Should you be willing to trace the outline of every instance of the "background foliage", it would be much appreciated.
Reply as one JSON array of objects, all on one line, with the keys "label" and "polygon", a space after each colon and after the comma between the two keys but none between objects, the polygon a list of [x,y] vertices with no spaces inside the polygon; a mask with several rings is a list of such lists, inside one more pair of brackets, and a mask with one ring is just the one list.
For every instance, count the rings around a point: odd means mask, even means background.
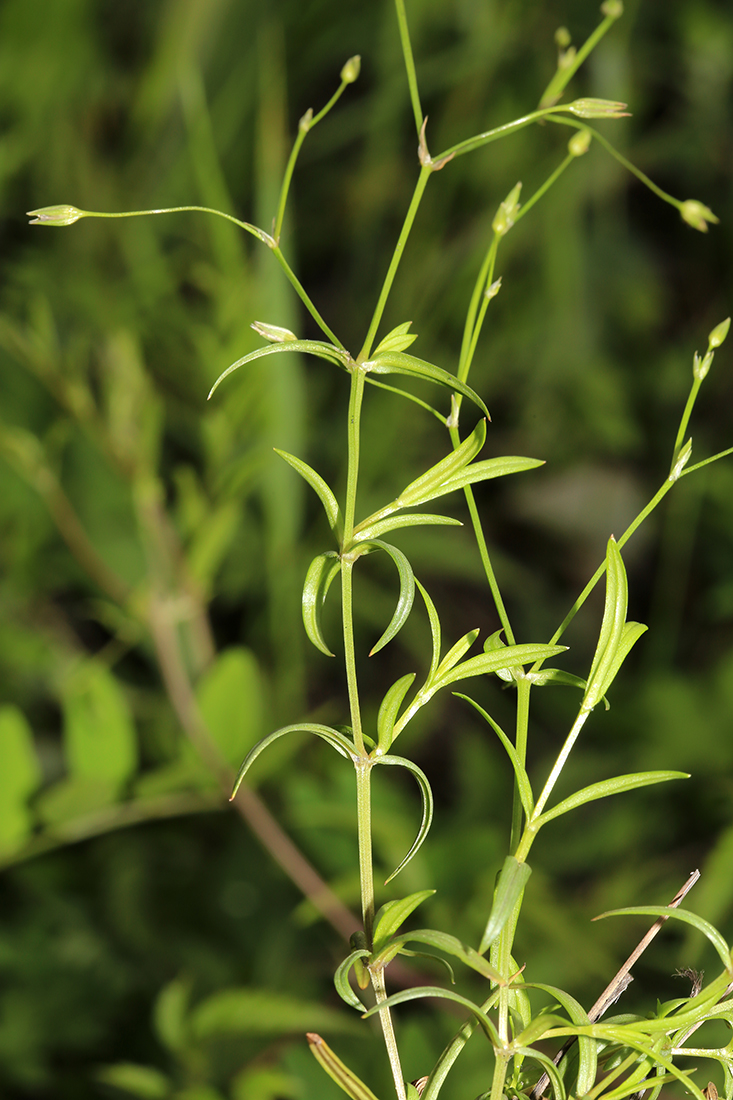
[{"label": "background foliage", "polygon": [[[28,230],[21,211],[57,202],[110,211],[200,202],[269,226],[285,155],[302,112],[327,101],[347,56],[362,54],[362,77],[303,148],[285,248],[322,313],[349,347],[359,346],[417,168],[392,4],[231,0],[43,0],[6,0],[0,9],[1,202],[0,433],[0,730],[4,759],[0,785],[0,1090],[10,1099],[119,1096],[114,1080],[147,1095],[204,1100],[332,1096],[300,1037],[307,1028],[337,1033],[352,1065],[370,1065],[370,1046],[338,1007],[329,978],[343,945],[225,802],[216,778],[267,730],[303,714],[337,723],[345,712],[327,659],[305,649],[297,596],[306,564],[322,545],[322,516],[271,446],[300,454],[330,479],[344,444],[329,428],[347,398],[341,376],[289,356],[241,371],[208,407],[204,395],[222,368],[260,343],[248,326],[257,318],[315,336],[271,258],[222,221],[189,215],[125,222],[84,222],[60,234]],[[662,478],[694,351],[731,308],[733,20],[725,3],[706,0],[635,1],[572,85],[576,93],[628,100],[634,117],[614,125],[614,141],[668,192],[707,203],[722,220],[706,238],[692,231],[595,147],[515,230],[503,248],[504,279],[471,379],[491,407],[490,447],[548,459],[543,470],[482,492],[518,634],[544,640],[601,558],[608,533],[621,530]],[[584,810],[538,840],[521,953],[531,954],[534,979],[564,985],[589,1004],[633,944],[625,923],[587,924],[602,908],[668,900],[696,864],[705,872],[689,904],[732,934],[733,468],[728,461],[680,484],[667,508],[628,549],[633,616],[651,626],[617,688],[613,710],[593,724],[577,762],[587,783],[613,773],[663,767],[691,771],[694,779]],[[554,29],[565,24],[580,44],[598,20],[594,3],[412,0],[408,13],[435,149],[532,109],[555,66]],[[432,184],[400,273],[386,328],[409,319],[433,362],[453,368],[466,301],[497,205],[519,178],[529,195],[556,163],[566,132],[539,126],[448,166]],[[475,941],[502,851],[511,787],[503,756],[455,699],[421,729],[418,756],[440,800],[432,840],[405,873],[401,891],[436,887],[426,920]],[[350,788],[330,754],[294,743],[253,773],[266,803],[347,906],[358,897]],[[442,434],[410,406],[368,394],[365,468],[376,494],[445,449]],[[458,552],[451,532],[429,530],[402,539],[457,635],[474,626],[492,632],[473,551]],[[672,931],[661,936],[626,997],[631,1006],[685,993],[667,974],[704,961],[698,942]],[[730,446],[733,372],[722,348],[692,426],[696,457]],[[378,787],[377,859],[389,870],[409,847],[417,813],[412,790],[391,779]],[[453,1022],[419,1007],[403,1023],[408,1075],[418,1077]],[[372,671],[382,688],[427,652],[418,618]],[[363,644],[372,644],[394,598],[389,570],[362,597]],[[184,735],[190,681],[213,740],[201,758]],[[560,691],[541,700],[550,760],[568,709]],[[592,607],[568,636],[580,665],[595,636]],[[463,1096],[486,1087],[467,1049]]]}]

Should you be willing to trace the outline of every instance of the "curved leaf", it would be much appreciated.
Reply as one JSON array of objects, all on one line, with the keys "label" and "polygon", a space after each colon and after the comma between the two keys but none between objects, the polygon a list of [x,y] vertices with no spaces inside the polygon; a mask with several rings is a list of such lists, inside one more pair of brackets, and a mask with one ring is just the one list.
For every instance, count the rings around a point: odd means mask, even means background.
[{"label": "curved leaf", "polygon": [[389,332],[379,344],[374,352],[374,356],[376,357],[383,353],[404,351],[408,347],[412,345],[417,338],[417,334],[410,334],[409,332],[412,322],[405,322]]},{"label": "curved leaf", "polygon": [[370,956],[370,951],[364,947],[353,951],[348,956],[338,967],[334,976],[334,985],[341,999],[347,1004],[361,1012],[366,1008],[353,990],[348,980],[348,974],[357,961]]},{"label": "curved leaf", "polygon": [[514,646],[507,646],[499,650],[481,654],[458,665],[443,675],[437,678],[434,687],[441,688],[459,680],[489,673],[496,673],[499,669],[523,665],[555,656],[568,647],[539,644],[523,644]]},{"label": "curved leaf", "polygon": [[531,869],[528,864],[518,862],[514,856],[508,855],[505,860],[500,873],[489,918],[479,946],[479,954],[483,955],[488,949],[506,925],[522,892],[531,874]]},{"label": "curved leaf", "polygon": [[454,644],[445,656],[440,662],[436,670],[435,676],[437,682],[455,666],[474,643],[480,632],[480,628],[475,628],[468,632]]},{"label": "curved leaf", "polygon": [[400,766],[406,768],[415,778],[420,788],[422,799],[422,819],[416,839],[407,854],[398,866],[385,881],[385,886],[409,863],[422,845],[429,831],[432,822],[433,812],[433,796],[429,782],[425,774],[415,763],[408,759],[390,755],[375,756],[375,763],[391,766]]},{"label": "curved leaf", "polygon": [[[576,1088],[572,1091],[579,1096],[583,1096],[590,1090],[595,1082],[597,1070],[597,1058],[598,1048],[596,1043],[585,1036],[578,1036],[579,1064]],[[590,1020],[583,1006],[567,992],[554,986],[538,983],[526,983],[526,988],[535,988],[547,992],[558,1001],[568,1014],[573,1024],[581,1026],[590,1025]]]},{"label": "curved leaf", "polygon": [[407,486],[398,496],[393,504],[397,508],[412,507],[431,499],[435,489],[467,466],[480,451],[485,443],[486,433],[486,421],[482,419],[466,439],[450,453]]},{"label": "curved leaf", "polygon": [[417,999],[431,997],[446,999],[459,1004],[468,1009],[478,1021],[492,1045],[500,1048],[502,1044],[494,1025],[478,1005],[457,993],[438,987],[422,986],[401,991],[389,997],[364,1013],[364,1019],[378,1012],[380,1008],[389,1007]]},{"label": "curved leaf", "polygon": [[392,530],[424,525],[440,525],[463,526],[462,522],[454,518],[437,514],[406,513],[401,515],[393,516],[378,521],[355,532],[354,541],[361,541],[374,539]]},{"label": "curved leaf", "polygon": [[427,678],[428,682],[431,681],[438,666],[440,660],[441,642],[441,628],[438,614],[432,600],[423,585],[415,578],[416,584],[424,601],[431,629],[432,645],[433,649],[430,670]]},{"label": "curved leaf", "polygon": [[453,392],[461,393],[481,409],[487,418],[491,419],[488,409],[477,393],[451,373],[430,363],[400,352],[388,352],[378,355],[380,356],[361,365],[364,369],[376,374],[388,374],[395,373],[418,378],[441,385]]},{"label": "curved leaf", "polygon": [[705,935],[717,952],[729,974],[733,969],[731,959],[731,950],[720,932],[709,922],[700,916],[682,908],[672,908],[665,906],[639,906],[607,911],[592,919],[604,919],[609,916],[624,915],[646,915],[658,917],[668,917],[679,920],[692,926]]},{"label": "curved leaf", "polygon": [[381,951],[388,941],[398,930],[410,914],[424,901],[435,894],[435,889],[428,889],[411,894],[403,899],[396,899],[386,903],[382,906],[375,916],[373,937],[375,954]]},{"label": "curved leaf", "polygon": [[334,748],[343,756],[355,760],[355,752],[353,744],[341,733],[332,727],[311,723],[301,723],[280,728],[264,738],[250,750],[242,764],[236,778],[230,801],[234,798],[247,772],[256,758],[271,744],[279,738],[293,732],[305,732],[312,733],[324,740]]},{"label": "curved leaf", "polygon": [[627,774],[596,783],[584,788],[560,802],[556,806],[540,815],[535,824],[537,830],[549,821],[579,806],[591,801],[662,782],[677,779],[685,779],[690,777],[688,773],[673,771],[653,771],[649,772]]},{"label": "curved leaf", "polygon": [[514,746],[502,729],[494,720],[481,706],[468,696],[455,692],[455,696],[466,701],[474,707],[494,730],[497,734],[508,755],[513,768],[517,783],[517,787],[524,812],[527,819],[531,817],[534,807],[534,799],[528,774],[521,762]]},{"label": "curved leaf", "polygon": [[338,536],[339,532],[341,515],[339,506],[335,496],[330,488],[323,478],[307,464],[300,459],[275,447],[275,452],[303,477],[314,490],[323,504],[331,530]]},{"label": "curved leaf", "polygon": [[321,631],[321,615],[326,596],[333,580],[341,568],[340,559],[334,551],[329,551],[314,558],[307,571],[302,594],[302,617],[307,636],[314,646],[328,656],[334,656],[326,644]]},{"label": "curved leaf", "polygon": [[251,352],[230,365],[216,380],[209,393],[207,399],[211,398],[224,379],[240,367],[265,356],[287,352],[296,352],[309,353],[345,368],[348,361],[348,356],[346,352],[332,344],[318,341],[302,340],[297,340],[271,344]]},{"label": "curved leaf", "polygon": [[393,684],[387,692],[381,704],[377,719],[378,745],[380,752],[387,752],[392,742],[392,736],[399,709],[407,692],[415,679],[415,673],[410,673],[402,677]]},{"label": "curved leaf", "polygon": [[498,973],[482,955],[450,934],[431,929],[421,929],[405,933],[393,939],[392,945],[398,944],[401,946],[409,942],[424,943],[458,959],[487,979],[501,985],[506,984]]},{"label": "curved leaf", "polygon": [[413,571],[409,561],[405,554],[395,546],[377,539],[373,539],[363,545],[384,550],[392,559],[397,567],[400,583],[400,593],[394,614],[386,630],[370,652],[369,656],[372,656],[381,650],[401,629],[408,617],[414,601],[415,584]]}]

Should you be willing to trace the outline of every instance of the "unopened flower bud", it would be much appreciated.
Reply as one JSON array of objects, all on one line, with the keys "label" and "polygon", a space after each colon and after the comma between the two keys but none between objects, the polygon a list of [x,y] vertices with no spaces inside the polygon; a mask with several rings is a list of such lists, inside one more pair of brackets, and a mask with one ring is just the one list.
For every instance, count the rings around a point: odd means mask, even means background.
[{"label": "unopened flower bud", "polygon": [[502,279],[500,276],[485,290],[484,295],[487,300],[493,299],[498,293],[501,287]]},{"label": "unopened flower bud", "polygon": [[604,16],[616,19],[620,18],[624,11],[622,0],[604,0],[600,7],[601,12]]},{"label": "unopened flower bud", "polygon": [[683,469],[690,459],[692,452],[692,441],[690,438],[681,448],[678,453],[668,479],[671,481],[677,481],[682,473]]},{"label": "unopened flower bud", "polygon": [[341,80],[345,83],[352,83],[356,81],[360,73],[361,59],[360,55],[353,55],[344,65],[340,74]]},{"label": "unopened flower bud", "polygon": [[62,226],[70,225],[86,215],[85,213],[70,205],[55,205],[27,212],[32,219],[31,224],[40,224]]},{"label": "unopened flower bud", "polygon": [[579,117],[586,118],[611,118],[630,117],[629,112],[625,111],[626,103],[595,98],[582,98],[574,101],[566,106],[567,110]]},{"label": "unopened flower bud", "polygon": [[313,109],[309,108],[300,119],[298,125],[300,131],[308,132],[311,126],[313,115]]},{"label": "unopened flower bud", "polygon": [[710,333],[708,339],[709,348],[719,348],[726,339],[730,326],[731,318],[729,317],[717,325]]},{"label": "unopened flower bud", "polygon": [[718,224],[719,220],[708,207],[696,200],[687,200],[680,205],[680,214],[682,218],[687,224],[701,232],[707,232],[707,223]]},{"label": "unopened flower bud", "polygon": [[273,343],[295,342],[298,338],[294,333],[286,328],[259,322],[253,322],[250,326],[267,340]]},{"label": "unopened flower bud", "polygon": [[558,69],[561,70],[571,69],[574,64],[577,52],[575,46],[569,46],[567,50],[560,51],[558,59]]},{"label": "unopened flower bud", "polygon": [[559,49],[566,49],[571,43],[571,34],[565,26],[560,26],[555,32],[554,36],[555,42]]},{"label": "unopened flower bud", "polygon": [[496,215],[492,223],[492,228],[498,236],[504,236],[512,227],[520,207],[518,200],[521,192],[522,185],[520,181],[515,186],[505,200],[501,203]]},{"label": "unopened flower bud", "polygon": [[571,138],[568,143],[568,152],[574,156],[578,157],[584,154],[588,151],[592,138],[591,131],[583,129],[576,132]]}]

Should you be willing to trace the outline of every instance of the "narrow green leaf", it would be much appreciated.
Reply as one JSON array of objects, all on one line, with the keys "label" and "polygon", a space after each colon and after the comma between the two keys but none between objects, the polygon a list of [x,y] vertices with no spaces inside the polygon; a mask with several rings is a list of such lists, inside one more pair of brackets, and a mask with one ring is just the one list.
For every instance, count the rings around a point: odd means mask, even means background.
[{"label": "narrow green leaf", "polygon": [[394,727],[399,709],[407,692],[415,679],[415,673],[410,673],[402,677],[393,684],[387,692],[381,704],[377,718],[378,746],[381,752],[388,752],[391,744]]},{"label": "narrow green leaf", "polygon": [[503,984],[503,980],[497,972],[482,955],[450,934],[432,929],[421,929],[403,934],[394,938],[393,943],[404,944],[410,942],[414,942],[426,944],[444,953],[455,957],[487,979],[498,984]]},{"label": "narrow green leaf", "polygon": [[338,1057],[325,1042],[320,1035],[313,1033],[307,1033],[307,1039],[311,1052],[322,1067],[326,1072],[352,1100],[378,1100],[375,1095]]},{"label": "narrow green leaf", "polygon": [[370,957],[370,951],[365,948],[360,948],[352,951],[349,955],[338,967],[334,976],[334,985],[339,995],[344,1002],[360,1012],[364,1011],[366,1007],[352,989],[348,979],[349,972],[358,960]]},{"label": "narrow green leaf", "polygon": [[338,538],[341,515],[339,506],[335,496],[330,488],[323,478],[306,463],[294,456],[284,451],[274,448],[276,454],[283,458],[289,465],[299,473],[314,490],[323,504],[330,528]]},{"label": "narrow green leaf", "polygon": [[681,908],[672,908],[665,906],[642,906],[622,908],[605,912],[592,919],[599,920],[610,916],[625,915],[662,916],[681,921],[694,927],[708,939],[720,957],[728,974],[733,973],[731,950],[720,932],[708,921],[696,914]]},{"label": "narrow green leaf", "polygon": [[385,353],[392,352],[402,352],[412,345],[417,338],[417,334],[410,334],[408,330],[411,326],[412,322],[405,322],[395,328],[385,336],[374,351],[375,358]]},{"label": "narrow green leaf", "polygon": [[526,769],[517,755],[516,750],[502,728],[484,709],[468,695],[463,695],[459,692],[452,692],[457,698],[461,698],[471,705],[491,727],[496,735],[500,739],[514,770],[519,798],[526,817],[532,817],[532,813],[535,808],[535,799]]},{"label": "narrow green leaf", "polygon": [[39,786],[42,778],[40,762],[35,750],[32,732],[22,712],[14,706],[3,706],[0,710],[0,758],[2,762],[0,769],[0,853],[19,847],[31,832],[32,818],[28,805],[29,798]]},{"label": "narrow green leaf", "polygon": [[413,775],[417,782],[420,789],[422,800],[422,818],[416,839],[407,854],[398,866],[385,881],[385,886],[409,863],[422,845],[429,831],[433,816],[433,796],[429,782],[425,774],[415,763],[408,759],[391,755],[375,756],[375,761],[382,765],[403,767]]},{"label": "narrow green leaf", "polygon": [[593,784],[576,792],[549,810],[540,815],[535,824],[538,829],[550,820],[591,801],[666,781],[690,778],[689,774],[677,771],[650,771],[652,772],[635,773],[619,776]]},{"label": "narrow green leaf", "polygon": [[374,547],[383,550],[391,557],[397,567],[400,583],[400,592],[397,605],[392,618],[387,628],[379,640],[368,654],[372,656],[381,650],[400,630],[409,616],[414,600],[415,585],[414,576],[410,562],[404,553],[395,546],[378,539],[373,539],[365,546]]},{"label": "narrow green leaf", "polygon": [[343,756],[353,760],[355,756],[354,745],[341,733],[332,727],[311,723],[302,723],[283,727],[273,732],[259,742],[250,751],[243,762],[237,775],[230,800],[233,799],[247,772],[254,761],[268,746],[281,737],[294,732],[304,732],[311,733],[323,739],[334,748]]},{"label": "narrow green leaf", "polygon": [[424,587],[416,578],[416,584],[424,601],[430,625],[433,649],[430,668],[427,679],[430,683],[439,664],[441,647],[441,628],[438,614],[432,600]]},{"label": "narrow green leaf", "polygon": [[322,611],[328,591],[333,580],[341,568],[340,560],[334,551],[329,551],[314,558],[307,571],[302,594],[302,617],[307,636],[315,647],[328,656],[335,656],[328,647],[322,635],[321,622]]},{"label": "narrow green leaf", "polygon": [[626,574],[622,558],[615,540],[612,535],[607,545],[606,564],[606,591],[604,611],[599,638],[587,682],[588,686],[582,705],[584,710],[591,710],[605,693],[607,674],[618,648],[626,618],[628,595],[628,588]]},{"label": "narrow green leaf", "polygon": [[479,954],[483,955],[505,927],[522,893],[531,874],[531,869],[528,864],[518,862],[514,856],[508,855],[505,860],[501,870],[490,915],[480,943]]},{"label": "narrow green leaf", "polygon": [[453,692],[453,694],[469,703],[491,727],[496,735],[500,739],[514,770],[519,798],[526,818],[532,817],[532,813],[535,808],[535,801],[526,768],[517,755],[516,750],[500,725],[495,722],[491,715],[485,712],[483,708],[468,695],[463,695],[459,692]]},{"label": "narrow green leaf", "polygon": [[[444,495],[471,484],[536,468],[545,464],[543,460],[519,456],[503,456],[474,463],[445,481],[439,493],[434,496]],[[431,497],[426,499],[435,499]]]},{"label": "narrow green leaf", "polygon": [[463,526],[462,522],[454,518],[437,514],[408,513],[389,517],[375,522],[368,526],[359,529],[354,536],[354,540],[359,542],[378,538],[392,530],[416,526],[429,525]]},{"label": "narrow green leaf", "polygon": [[469,1010],[481,1026],[490,1042],[497,1048],[501,1048],[502,1044],[495,1027],[491,1021],[478,1005],[466,998],[458,994],[440,987],[422,986],[401,991],[391,996],[365,1013],[364,1018],[374,1015],[380,1008],[389,1007],[415,1000],[429,997],[450,1000]]},{"label": "narrow green leaf", "polygon": [[[579,1065],[576,1087],[572,1090],[575,1095],[582,1096],[588,1092],[595,1082],[597,1073],[597,1061],[598,1045],[592,1040],[582,1035],[578,1037]],[[535,988],[545,991],[555,998],[565,1010],[573,1023],[580,1026],[590,1025],[590,1020],[583,1006],[567,992],[554,986],[538,983],[526,983],[526,988]]]},{"label": "narrow green leaf", "polygon": [[539,644],[523,644],[514,646],[508,646],[498,651],[481,654],[458,665],[443,675],[436,678],[435,688],[441,688],[459,680],[490,673],[495,673],[498,669],[524,665],[555,656],[568,647]]},{"label": "narrow green leaf", "polygon": [[424,901],[435,894],[435,889],[427,889],[412,894],[402,899],[396,899],[384,904],[376,914],[374,922],[374,952],[378,953],[398,930],[414,910]]},{"label": "narrow green leaf", "polygon": [[566,1092],[563,1081],[557,1070],[556,1066],[551,1058],[533,1047],[518,1046],[514,1048],[515,1054],[534,1060],[544,1067],[545,1072],[553,1083],[553,1093],[555,1100],[566,1100]]},{"label": "narrow green leaf", "polygon": [[601,681],[601,696],[605,695],[631,649],[639,639],[648,629],[646,625],[631,621],[625,623],[616,650],[605,669],[605,673]]},{"label": "narrow green leaf", "polygon": [[363,368],[375,374],[388,374],[395,373],[417,378],[438,384],[454,392],[460,393],[479,407],[487,418],[491,419],[488,409],[482,399],[468,386],[451,373],[430,363],[402,353],[393,352],[384,354],[363,364]]},{"label": "narrow green leaf", "polygon": [[548,684],[560,686],[569,686],[578,688],[585,691],[588,682],[579,677],[562,670],[548,668],[544,668],[536,672],[528,672],[525,677],[537,686],[544,686]]},{"label": "narrow green leaf", "polygon": [[347,353],[331,344],[323,342],[306,340],[296,340],[271,344],[267,346],[257,349],[233,363],[217,378],[208,395],[209,400],[224,379],[240,367],[251,362],[269,355],[290,352],[309,353],[345,368],[348,360]]},{"label": "narrow green leaf", "polygon": [[441,680],[461,659],[468,650],[474,643],[480,632],[480,628],[475,628],[467,633],[454,644],[445,656],[440,662],[436,670],[435,675],[436,681]]},{"label": "narrow green leaf", "polygon": [[463,469],[471,462],[484,446],[486,435],[486,421],[482,419],[476,426],[473,432],[454,450],[419,477],[408,484],[396,499],[395,506],[401,508],[415,506],[431,498],[432,491]]}]

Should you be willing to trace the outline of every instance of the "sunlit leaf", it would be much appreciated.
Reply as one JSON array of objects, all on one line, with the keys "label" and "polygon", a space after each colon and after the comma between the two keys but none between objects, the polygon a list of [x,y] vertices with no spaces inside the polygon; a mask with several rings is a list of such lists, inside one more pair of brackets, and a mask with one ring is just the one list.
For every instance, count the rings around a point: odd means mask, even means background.
[{"label": "sunlit leaf", "polygon": [[681,921],[692,926],[702,933],[710,942],[715,949],[722,961],[724,966],[730,974],[733,970],[731,963],[731,950],[720,932],[708,921],[696,914],[681,908],[673,908],[665,906],[642,906],[624,908],[604,912],[594,919],[599,920],[610,916],[625,915],[662,916]]},{"label": "sunlit leaf", "polygon": [[433,649],[430,669],[427,677],[428,681],[432,680],[440,660],[441,642],[441,629],[439,617],[433,602],[423,585],[416,579],[416,584],[424,601],[430,625]]},{"label": "sunlit leaf", "polygon": [[[574,1092],[581,1096],[588,1092],[595,1082],[597,1071],[597,1058],[598,1048],[596,1043],[584,1036],[578,1036],[579,1064],[576,1088]],[[543,990],[555,998],[565,1010],[573,1023],[582,1026],[590,1024],[590,1020],[583,1006],[567,992],[554,986],[537,983],[527,983],[527,988],[535,988]]]},{"label": "sunlit leaf", "polygon": [[415,763],[408,759],[391,755],[375,756],[376,762],[383,765],[403,767],[413,775],[417,782],[420,789],[422,801],[422,819],[415,841],[406,855],[399,865],[385,881],[385,886],[409,863],[422,845],[429,831],[433,816],[433,797],[431,788],[428,780],[424,773]]},{"label": "sunlit leaf", "polygon": [[449,1000],[466,1008],[478,1022],[492,1044],[497,1047],[501,1047],[501,1042],[493,1023],[477,1004],[458,994],[440,987],[422,986],[401,991],[389,997],[379,1005],[376,1005],[364,1014],[365,1019],[374,1014],[382,1007],[391,1007],[417,999],[430,998],[437,998]]},{"label": "sunlit leaf", "polygon": [[276,454],[283,458],[290,466],[298,472],[315,491],[323,505],[330,528],[338,536],[340,524],[340,508],[333,492],[323,478],[306,463],[294,456],[284,451],[274,448]]},{"label": "sunlit leaf", "polygon": [[438,384],[453,392],[458,392],[478,406],[489,420],[491,419],[485,403],[472,389],[449,372],[432,364],[401,352],[387,352],[363,364],[364,368],[375,374],[390,374],[395,373],[417,378]]},{"label": "sunlit leaf", "polygon": [[415,673],[409,673],[402,677],[393,684],[387,692],[380,706],[377,720],[378,742],[379,749],[383,752],[388,752],[392,741],[392,735],[398,712],[406,694],[415,679]]},{"label": "sunlit leaf", "polygon": [[360,948],[351,952],[336,970],[334,977],[334,985],[339,995],[344,1002],[362,1013],[366,1007],[352,989],[348,979],[349,972],[360,959],[369,958],[371,952],[365,948]]},{"label": "sunlit leaf", "polygon": [[411,894],[404,898],[390,901],[384,904],[375,916],[373,937],[374,941],[374,950],[376,954],[384,947],[386,943],[399,929],[412,912],[424,901],[435,894],[435,890],[429,889]]},{"label": "sunlit leaf", "polygon": [[208,395],[209,400],[225,378],[241,367],[260,358],[275,354],[291,352],[308,353],[326,360],[344,368],[348,360],[347,354],[343,350],[329,343],[307,340],[296,340],[276,343],[257,349],[233,363],[217,378]]},{"label": "sunlit leaf", "polygon": [[403,552],[393,545],[377,539],[371,539],[367,545],[383,550],[391,557],[397,567],[400,584],[400,592],[397,605],[392,618],[385,631],[370,652],[370,657],[380,651],[400,630],[409,616],[414,600],[415,584],[413,571],[409,560]]},{"label": "sunlit leaf", "polygon": [[353,744],[341,733],[332,727],[311,723],[302,723],[283,727],[271,733],[252,748],[243,762],[236,778],[231,797],[233,799],[247,772],[253,763],[262,752],[277,739],[294,732],[302,732],[311,733],[323,739],[345,757],[354,760],[355,753]]},{"label": "sunlit leaf", "polygon": [[673,780],[690,778],[689,774],[676,771],[653,771],[651,772],[635,773],[619,776],[593,784],[579,791],[560,802],[556,806],[540,815],[535,824],[538,829],[550,820],[591,801],[662,782]]},{"label": "sunlit leaf", "polygon": [[534,799],[528,774],[521,762],[514,746],[500,726],[494,720],[481,706],[468,696],[455,692],[456,697],[463,699],[473,706],[497,734],[510,759],[517,783],[517,787],[524,812],[527,819],[531,817],[534,807]]},{"label": "sunlit leaf", "polygon": [[327,656],[335,656],[328,647],[323,637],[321,625],[322,611],[331,583],[340,570],[342,564],[334,550],[314,557],[307,572],[302,595],[302,611],[303,623],[308,637],[312,644]]},{"label": "sunlit leaf", "polygon": [[500,873],[489,918],[480,943],[479,954],[484,954],[505,927],[522,893],[531,874],[531,869],[527,863],[517,861],[515,857],[508,855],[505,860]]},{"label": "sunlit leaf", "polygon": [[355,541],[372,540],[378,538],[392,530],[428,525],[462,526],[462,522],[454,518],[437,514],[404,513],[399,515],[389,517],[375,522],[365,527],[360,527],[354,536]]},{"label": "sunlit leaf", "polygon": [[393,352],[402,352],[412,345],[417,338],[417,334],[410,334],[408,330],[413,322],[406,322],[391,330],[379,344],[374,351],[373,357],[376,358],[384,353]]}]

